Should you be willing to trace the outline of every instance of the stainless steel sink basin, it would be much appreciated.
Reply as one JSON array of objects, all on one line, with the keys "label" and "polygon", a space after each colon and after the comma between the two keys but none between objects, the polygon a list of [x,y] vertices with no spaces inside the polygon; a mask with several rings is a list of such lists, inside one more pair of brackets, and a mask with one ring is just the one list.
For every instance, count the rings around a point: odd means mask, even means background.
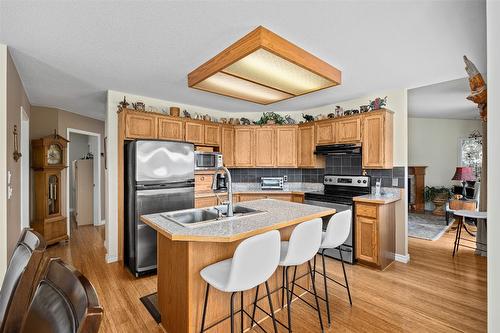
[{"label": "stainless steel sink basin", "polygon": [[231,218],[226,216],[227,210],[227,205],[221,205],[219,206],[191,209],[159,214],[163,217],[182,226],[190,228],[204,226],[211,223],[230,221],[243,217],[264,213],[266,212],[240,206],[236,206],[232,209],[234,214]]}]

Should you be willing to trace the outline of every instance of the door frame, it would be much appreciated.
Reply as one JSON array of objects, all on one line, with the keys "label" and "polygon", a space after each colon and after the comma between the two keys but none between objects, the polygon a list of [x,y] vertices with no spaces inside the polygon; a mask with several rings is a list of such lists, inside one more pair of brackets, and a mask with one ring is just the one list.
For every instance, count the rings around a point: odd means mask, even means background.
[{"label": "door frame", "polygon": [[30,227],[30,160],[30,136],[29,132],[30,120],[29,116],[22,105],[20,108],[20,150],[24,158],[21,158],[20,169],[20,192],[21,196],[20,209],[20,219],[21,217],[20,229],[26,228]]},{"label": "door frame", "polygon": [[[97,153],[94,157],[94,167],[97,163],[97,179],[94,179],[95,183],[93,201],[98,203],[97,214],[97,224],[94,217],[93,225],[100,225],[102,217],[101,214],[102,207],[101,206],[101,163],[100,159],[101,153],[101,134],[72,128],[67,128],[67,138],[69,139],[71,133],[81,134],[97,138]],[[70,237],[70,223],[71,219],[70,208],[70,187],[69,168],[71,167],[69,159],[67,159],[66,178],[66,202],[67,224],[67,233]],[[67,152],[67,156],[69,157],[70,149],[70,144],[68,144]],[[92,209],[96,209],[96,205],[92,205],[95,207]],[[93,211],[93,218],[95,215]]]}]

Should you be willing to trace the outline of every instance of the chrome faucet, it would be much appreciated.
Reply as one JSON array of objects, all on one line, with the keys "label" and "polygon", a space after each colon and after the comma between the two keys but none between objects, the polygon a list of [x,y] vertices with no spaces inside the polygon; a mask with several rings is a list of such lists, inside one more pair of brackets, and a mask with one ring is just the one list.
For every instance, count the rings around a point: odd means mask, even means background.
[{"label": "chrome faucet", "polygon": [[222,166],[218,167],[217,167],[215,171],[213,176],[212,187],[212,191],[216,191],[217,189],[217,174],[221,171],[223,171],[226,177],[226,184],[228,197],[228,201],[224,202],[222,202],[222,204],[227,206],[227,217],[232,217],[233,215],[233,205],[232,184],[231,175],[229,171],[226,167]]}]

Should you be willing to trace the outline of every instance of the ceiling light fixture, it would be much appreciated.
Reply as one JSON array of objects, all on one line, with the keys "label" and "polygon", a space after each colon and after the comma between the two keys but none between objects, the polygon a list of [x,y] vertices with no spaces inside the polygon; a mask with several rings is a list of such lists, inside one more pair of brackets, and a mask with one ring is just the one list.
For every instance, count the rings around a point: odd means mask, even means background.
[{"label": "ceiling light fixture", "polygon": [[199,67],[188,74],[188,86],[194,88],[218,94],[266,105],[341,84],[341,71],[263,27],[260,26]]}]

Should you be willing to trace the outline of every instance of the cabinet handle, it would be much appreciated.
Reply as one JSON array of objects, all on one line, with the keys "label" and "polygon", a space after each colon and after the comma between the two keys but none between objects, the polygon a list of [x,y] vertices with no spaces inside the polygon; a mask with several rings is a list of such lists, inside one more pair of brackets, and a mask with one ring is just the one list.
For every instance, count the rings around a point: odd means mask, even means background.
[{"label": "cabinet handle", "polygon": [[200,179],[203,181],[204,179],[205,181],[205,177],[203,175]]}]

